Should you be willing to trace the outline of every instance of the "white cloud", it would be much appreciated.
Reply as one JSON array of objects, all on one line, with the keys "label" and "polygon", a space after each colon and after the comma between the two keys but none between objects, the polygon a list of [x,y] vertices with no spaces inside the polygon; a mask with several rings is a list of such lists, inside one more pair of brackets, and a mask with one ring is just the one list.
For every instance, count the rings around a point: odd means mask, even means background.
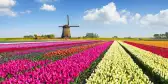
[{"label": "white cloud", "polygon": [[118,22],[126,24],[127,22],[127,18],[126,20],[127,16],[125,13],[129,13],[126,11],[125,10],[123,15],[121,12],[121,14],[118,12],[116,7],[114,3],[112,2],[107,5],[102,7],[103,8],[97,9],[99,8],[87,10],[85,13],[87,14],[83,17],[84,19],[84,20],[99,21],[103,22],[104,23],[108,23],[109,24],[114,22]]},{"label": "white cloud", "polygon": [[43,10],[48,11],[55,11],[57,9],[53,6],[55,5],[42,4],[44,5],[39,9]]},{"label": "white cloud", "polygon": [[0,8],[0,16],[6,16],[4,15],[12,16],[16,16],[18,14],[14,12],[8,8]]},{"label": "white cloud", "polygon": [[0,7],[11,7],[15,5],[16,3],[16,1],[14,0],[0,0]]},{"label": "white cloud", "polygon": [[141,17],[142,16],[138,13],[137,12],[133,18],[136,20],[139,20]]},{"label": "white cloud", "polygon": [[137,13],[132,13],[124,9],[125,10],[118,11],[116,6],[115,3],[112,2],[106,5],[101,8],[90,9],[90,10],[85,11],[85,15],[83,17],[84,20],[96,22],[101,22],[107,24],[119,23],[130,24],[128,25],[134,24],[138,24],[138,26],[144,26],[148,27],[147,26],[152,28],[155,27],[159,27],[157,28],[163,27],[167,27],[168,25],[168,9],[164,10],[162,10],[157,14],[147,14],[143,16],[141,14]]},{"label": "white cloud", "polygon": [[6,16],[4,15],[11,16],[16,16],[17,14],[17,13],[12,11],[12,7],[15,6],[16,2],[15,0],[0,0],[0,16]]},{"label": "white cloud", "polygon": [[129,23],[133,23],[140,24],[140,20],[142,16],[138,13],[134,14],[129,16],[131,17],[127,20],[129,20]]},{"label": "white cloud", "polygon": [[33,12],[31,10],[27,10],[19,13],[22,14],[29,14]]},{"label": "white cloud", "polygon": [[141,18],[140,23],[144,25],[146,25],[152,27],[167,27],[168,25],[168,9],[164,10],[162,10],[157,14],[148,14]]}]

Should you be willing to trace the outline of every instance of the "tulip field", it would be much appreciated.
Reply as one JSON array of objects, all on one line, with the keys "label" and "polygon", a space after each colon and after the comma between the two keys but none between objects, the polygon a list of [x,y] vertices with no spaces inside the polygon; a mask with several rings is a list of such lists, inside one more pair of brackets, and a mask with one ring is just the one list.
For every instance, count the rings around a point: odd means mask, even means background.
[{"label": "tulip field", "polygon": [[168,84],[168,42],[160,41],[103,41],[82,40],[78,41],[68,41],[38,42],[16,43],[0,43],[0,84]]}]

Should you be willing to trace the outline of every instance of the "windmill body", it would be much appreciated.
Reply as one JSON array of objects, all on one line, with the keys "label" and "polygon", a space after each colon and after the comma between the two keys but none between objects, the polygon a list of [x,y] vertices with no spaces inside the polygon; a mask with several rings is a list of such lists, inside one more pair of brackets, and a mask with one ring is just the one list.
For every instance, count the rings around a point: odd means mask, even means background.
[{"label": "windmill body", "polygon": [[63,29],[61,38],[71,38],[70,27],[80,27],[78,26],[69,26],[69,16],[67,14],[67,24],[63,26],[58,26],[60,27],[64,28]]},{"label": "windmill body", "polygon": [[70,27],[68,25],[64,25],[63,28],[62,34],[61,38],[71,38]]}]

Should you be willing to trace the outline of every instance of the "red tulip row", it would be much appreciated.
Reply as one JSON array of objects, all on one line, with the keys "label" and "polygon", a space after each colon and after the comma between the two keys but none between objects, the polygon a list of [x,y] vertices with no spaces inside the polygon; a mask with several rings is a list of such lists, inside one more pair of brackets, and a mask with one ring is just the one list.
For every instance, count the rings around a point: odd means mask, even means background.
[{"label": "red tulip row", "polygon": [[145,50],[148,51],[153,52],[151,53],[157,54],[163,57],[168,58],[168,48],[164,48],[153,46],[141,44],[130,42],[125,41],[125,43],[132,45]]}]

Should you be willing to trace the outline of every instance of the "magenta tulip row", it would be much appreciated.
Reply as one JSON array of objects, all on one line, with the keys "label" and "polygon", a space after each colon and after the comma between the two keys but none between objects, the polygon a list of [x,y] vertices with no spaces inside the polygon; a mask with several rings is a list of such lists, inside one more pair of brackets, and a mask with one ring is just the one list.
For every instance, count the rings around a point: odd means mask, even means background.
[{"label": "magenta tulip row", "polygon": [[6,63],[1,64],[0,67],[0,77],[3,78],[7,78],[7,76],[15,76],[17,74],[25,72],[27,70],[29,70],[33,68],[33,67],[42,66],[51,62],[52,61],[46,60],[42,61],[34,62],[30,60],[12,60],[14,61],[10,61]]},{"label": "magenta tulip row", "polygon": [[50,63],[47,65],[40,68],[36,68],[35,70],[29,72],[23,73],[25,74],[20,74],[2,82],[2,84],[14,83],[21,84],[23,83],[28,84],[39,84],[43,83],[52,84],[68,84],[76,78],[80,73],[88,68],[90,68],[89,67],[93,61],[94,61],[110,46],[112,42],[107,42],[105,43],[89,49],[77,54],[75,54],[67,58]]}]

